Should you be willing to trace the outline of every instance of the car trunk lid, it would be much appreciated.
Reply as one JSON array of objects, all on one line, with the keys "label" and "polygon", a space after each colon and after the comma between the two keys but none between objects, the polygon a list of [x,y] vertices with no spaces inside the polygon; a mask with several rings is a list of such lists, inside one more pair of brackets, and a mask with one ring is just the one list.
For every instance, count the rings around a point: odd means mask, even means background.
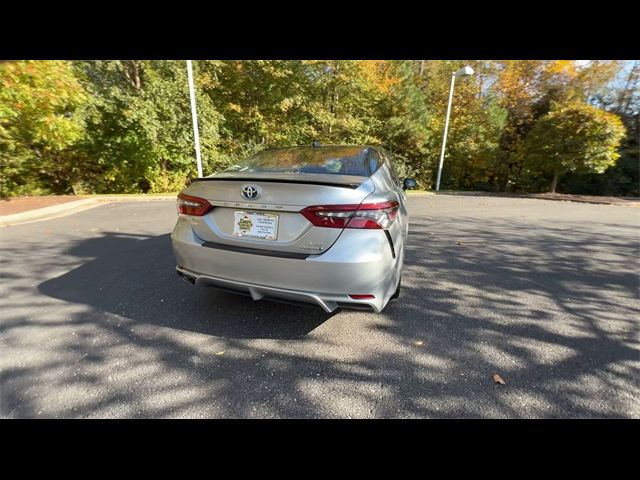
[{"label": "car trunk lid", "polygon": [[[284,254],[288,253],[301,256],[326,252],[342,233],[342,228],[323,228],[315,226],[299,212],[307,207],[317,205],[330,205],[359,204],[374,191],[373,182],[367,177],[340,175],[306,174],[270,174],[228,173],[194,180],[184,193],[206,199],[214,208],[203,217],[192,217],[192,227],[196,235],[210,245],[226,248],[235,247],[240,251],[255,253],[260,251]],[[243,197],[242,188],[249,188],[249,195],[257,191],[257,197],[251,198]]]}]

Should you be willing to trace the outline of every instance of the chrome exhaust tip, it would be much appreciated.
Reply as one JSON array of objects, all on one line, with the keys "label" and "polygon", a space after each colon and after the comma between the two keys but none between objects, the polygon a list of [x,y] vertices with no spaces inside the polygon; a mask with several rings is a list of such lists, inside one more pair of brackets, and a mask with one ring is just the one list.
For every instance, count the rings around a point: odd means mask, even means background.
[{"label": "chrome exhaust tip", "polygon": [[185,281],[193,285],[197,284],[196,283],[196,278],[185,274],[182,272],[178,270],[176,270],[177,275]]}]

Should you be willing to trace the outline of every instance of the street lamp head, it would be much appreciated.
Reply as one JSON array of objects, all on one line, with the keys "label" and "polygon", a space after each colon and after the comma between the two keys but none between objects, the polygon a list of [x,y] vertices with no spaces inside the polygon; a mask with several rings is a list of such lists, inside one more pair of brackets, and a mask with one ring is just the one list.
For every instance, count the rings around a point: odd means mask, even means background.
[{"label": "street lamp head", "polygon": [[465,66],[457,71],[454,75],[458,77],[468,76],[473,75],[474,71],[470,66]]}]

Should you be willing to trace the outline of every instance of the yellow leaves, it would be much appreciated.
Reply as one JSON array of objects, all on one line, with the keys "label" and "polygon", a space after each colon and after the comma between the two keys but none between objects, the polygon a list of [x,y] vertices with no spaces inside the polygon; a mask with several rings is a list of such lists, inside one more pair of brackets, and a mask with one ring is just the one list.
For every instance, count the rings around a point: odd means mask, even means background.
[{"label": "yellow leaves", "polygon": [[296,103],[295,99],[289,98],[285,98],[280,102],[279,106],[280,110],[284,112],[288,111],[289,109],[293,107]]},{"label": "yellow leaves", "polygon": [[497,85],[501,95],[503,104],[512,109],[530,103],[532,99],[537,92],[536,86],[536,80],[540,73],[541,63],[538,61],[509,61],[505,62],[503,70],[498,78]]},{"label": "yellow leaves", "polygon": [[550,61],[547,65],[547,72],[553,75],[561,74],[562,75],[566,75],[570,77],[575,77],[577,73],[576,68],[576,61],[572,60],[556,60]]},{"label": "yellow leaves", "polygon": [[243,111],[243,110],[242,106],[234,103],[229,103],[227,106],[228,109],[239,113]]},{"label": "yellow leaves", "polygon": [[389,93],[393,86],[401,80],[398,77],[394,75],[388,61],[378,60],[362,60],[357,63],[359,69],[362,76],[369,85],[380,93],[385,94]]}]

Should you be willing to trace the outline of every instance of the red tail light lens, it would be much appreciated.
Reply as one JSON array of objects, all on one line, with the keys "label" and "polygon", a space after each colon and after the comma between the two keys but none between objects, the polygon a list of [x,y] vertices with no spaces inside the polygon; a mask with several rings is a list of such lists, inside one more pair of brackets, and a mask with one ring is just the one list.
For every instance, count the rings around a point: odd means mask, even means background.
[{"label": "red tail light lens", "polygon": [[311,206],[303,209],[300,213],[314,225],[319,227],[336,228],[345,228],[348,223],[357,209],[359,205],[330,205],[328,206]]},{"label": "red tail light lens", "polygon": [[356,300],[360,300],[375,299],[375,297],[374,295],[366,294],[349,294],[348,296],[353,299]]},{"label": "red tail light lens", "polygon": [[184,194],[178,194],[177,203],[178,213],[193,216],[203,216],[214,208],[208,201],[202,198]]},{"label": "red tail light lens", "polygon": [[399,207],[398,202],[392,201],[390,202],[372,203],[364,204],[311,206],[304,209],[300,212],[306,218],[315,226],[330,228],[378,229],[386,229],[391,225],[397,216]]}]

